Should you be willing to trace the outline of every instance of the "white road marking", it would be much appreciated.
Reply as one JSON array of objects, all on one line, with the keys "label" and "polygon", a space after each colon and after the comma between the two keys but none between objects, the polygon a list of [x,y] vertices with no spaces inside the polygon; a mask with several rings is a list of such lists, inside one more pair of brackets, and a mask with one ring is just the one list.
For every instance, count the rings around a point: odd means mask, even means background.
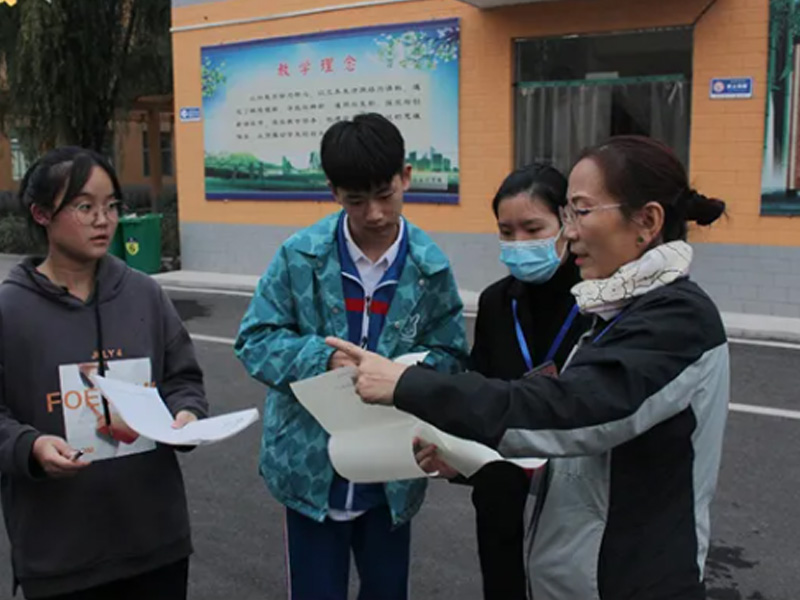
[{"label": "white road marking", "polygon": [[230,338],[197,334],[190,334],[190,337],[194,340],[202,342],[206,342],[226,345],[233,346],[235,342],[235,338]]},{"label": "white road marking", "polygon": [[162,289],[167,291],[178,292],[197,293],[201,294],[214,295],[234,296],[241,297],[252,298],[253,292],[233,290],[226,290],[210,288],[197,288],[174,286],[162,286]]},{"label": "white road marking", "polygon": [[758,406],[731,403],[728,409],[732,412],[738,412],[764,416],[768,416],[786,419],[800,420],[800,411]]},{"label": "white road marking", "polygon": [[729,343],[741,345],[747,345],[777,348],[795,350],[800,350],[800,343],[752,339],[734,338],[729,338]]}]

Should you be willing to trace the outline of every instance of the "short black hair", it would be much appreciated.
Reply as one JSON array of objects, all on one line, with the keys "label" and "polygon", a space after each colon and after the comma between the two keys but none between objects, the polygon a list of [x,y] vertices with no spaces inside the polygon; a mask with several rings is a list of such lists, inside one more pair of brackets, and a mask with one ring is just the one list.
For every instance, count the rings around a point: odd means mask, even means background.
[{"label": "short black hair", "polygon": [[567,180],[563,174],[554,167],[546,163],[535,163],[517,169],[507,176],[501,185],[493,200],[492,207],[496,218],[498,217],[499,207],[502,200],[515,196],[521,193],[526,193],[532,198],[537,198],[543,200],[551,211],[560,219],[559,208],[566,205]]},{"label": "short black hair", "polygon": [[333,187],[360,192],[366,192],[389,183],[397,175],[402,173],[405,163],[405,146],[403,138],[397,127],[382,115],[375,113],[366,113],[355,116],[352,121],[341,121],[331,126],[324,134],[321,145],[321,159],[322,167],[328,180]]},{"label": "short black hair", "polygon": [[24,210],[31,229],[46,238],[44,227],[34,221],[30,208],[35,205],[47,210],[53,210],[58,195],[63,191],[63,202],[55,211],[54,215],[80,194],[90,177],[93,168],[99,167],[110,177],[116,199],[122,200],[122,190],[115,170],[104,156],[95,151],[78,147],[68,146],[55,149],[45,154],[31,165],[22,179],[18,193],[19,202]]}]

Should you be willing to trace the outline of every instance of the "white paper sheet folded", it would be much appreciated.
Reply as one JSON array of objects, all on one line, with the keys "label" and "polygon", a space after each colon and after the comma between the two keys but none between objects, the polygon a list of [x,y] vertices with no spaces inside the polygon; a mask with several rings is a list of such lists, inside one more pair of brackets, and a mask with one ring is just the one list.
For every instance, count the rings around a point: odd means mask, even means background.
[{"label": "white paper sheet folded", "polygon": [[116,409],[127,425],[142,436],[164,444],[182,446],[204,445],[221,441],[238,434],[259,418],[259,414],[256,408],[231,413],[190,423],[179,429],[172,429],[173,418],[156,389],[136,385],[99,376],[93,376],[92,380],[103,395]]},{"label": "white paper sheet folded", "polygon": [[[355,368],[346,367],[292,384],[291,388],[298,399],[330,435],[329,452],[334,469],[348,480],[359,483],[381,482],[426,477],[426,473],[417,465],[413,450],[413,439],[418,437],[437,446],[442,459],[468,478],[489,462],[506,460],[498,452],[484,445],[452,436],[409,414],[392,407],[365,404],[356,393],[354,384]],[[508,461],[526,468],[538,468],[547,461],[541,459],[516,459]],[[411,365],[423,359],[424,355],[402,357],[396,361]]]}]

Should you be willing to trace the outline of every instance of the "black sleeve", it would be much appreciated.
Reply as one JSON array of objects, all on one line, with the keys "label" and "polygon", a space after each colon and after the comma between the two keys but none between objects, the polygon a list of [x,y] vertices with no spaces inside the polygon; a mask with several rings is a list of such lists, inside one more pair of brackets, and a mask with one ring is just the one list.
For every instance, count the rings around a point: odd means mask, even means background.
[{"label": "black sleeve", "polygon": [[162,291],[162,300],[164,307],[164,324],[166,346],[164,350],[164,368],[163,379],[160,383],[160,394],[173,416],[184,410],[189,410],[199,418],[208,417],[209,409],[205,394],[202,371],[197,361],[192,341],[169,297]]},{"label": "black sleeve", "polygon": [[0,315],[0,471],[3,475],[15,477],[34,478],[41,473],[37,470],[38,465],[32,458],[32,449],[35,441],[41,435],[34,427],[22,423],[17,420],[8,405],[4,396],[5,382],[5,375],[2,336],[3,330],[2,315]]},{"label": "black sleeve", "polygon": [[497,448],[509,456],[568,456],[600,453],[637,436],[656,424],[686,409],[699,384],[721,397],[727,385],[727,344],[719,315],[712,303],[681,295],[653,293],[653,297],[626,312],[599,342],[584,344],[559,379],[542,376],[510,382],[487,379],[476,373],[448,376],[416,368],[408,369],[399,382],[394,398],[396,406],[447,432]]},{"label": "black sleeve", "polygon": [[474,341],[469,360],[469,370],[481,373],[487,373],[491,372],[491,331],[489,328],[491,321],[491,317],[488,313],[486,293],[484,291],[479,298],[474,334]]}]

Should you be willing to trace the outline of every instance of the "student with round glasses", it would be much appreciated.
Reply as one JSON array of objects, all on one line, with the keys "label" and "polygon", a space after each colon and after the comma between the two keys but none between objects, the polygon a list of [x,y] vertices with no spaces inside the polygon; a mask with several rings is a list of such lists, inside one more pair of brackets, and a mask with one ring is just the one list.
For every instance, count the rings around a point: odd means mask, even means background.
[{"label": "student with round glasses", "polygon": [[103,219],[116,223],[124,213],[125,206],[121,200],[113,199],[100,202],[93,202],[86,200],[82,201],[75,205],[61,206],[53,213],[56,214],[62,210],[66,210],[72,213],[80,224],[86,226],[92,225],[99,219],[101,214]]},{"label": "student with round glasses", "polygon": [[[704,196],[690,186],[685,169],[672,151],[658,141],[636,136],[620,136],[585,151],[571,172],[567,194],[570,208],[564,232],[583,279],[572,291],[581,312],[594,318],[592,330],[582,338],[559,377],[535,377],[512,381],[485,378],[476,372],[450,376],[423,368],[398,365],[341,340],[329,339],[327,343],[348,354],[358,363],[357,391],[365,401],[397,406],[445,431],[489,445],[509,457],[548,457],[543,485],[537,492],[526,548],[529,597],[539,600],[705,599],[704,568],[709,545],[710,507],[716,487],[729,399],[729,348],[719,312],[709,297],[689,276],[693,251],[687,240],[687,221],[709,226],[724,213],[724,202]],[[425,445],[416,458],[429,473],[444,468],[434,445]]]},{"label": "student with round glasses", "polygon": [[3,513],[11,545],[14,582],[28,599],[91,600],[186,600],[189,558],[192,548],[184,484],[174,448],[151,442],[130,429],[91,383],[94,373],[135,384],[157,387],[178,428],[207,414],[202,372],[196,360],[192,342],[170,300],[154,280],[107,253],[123,208],[121,188],[111,165],[95,151],[68,147],[51,151],[34,163],[21,182],[19,198],[32,227],[46,243],[46,257],[25,259],[0,286],[0,471]]}]

